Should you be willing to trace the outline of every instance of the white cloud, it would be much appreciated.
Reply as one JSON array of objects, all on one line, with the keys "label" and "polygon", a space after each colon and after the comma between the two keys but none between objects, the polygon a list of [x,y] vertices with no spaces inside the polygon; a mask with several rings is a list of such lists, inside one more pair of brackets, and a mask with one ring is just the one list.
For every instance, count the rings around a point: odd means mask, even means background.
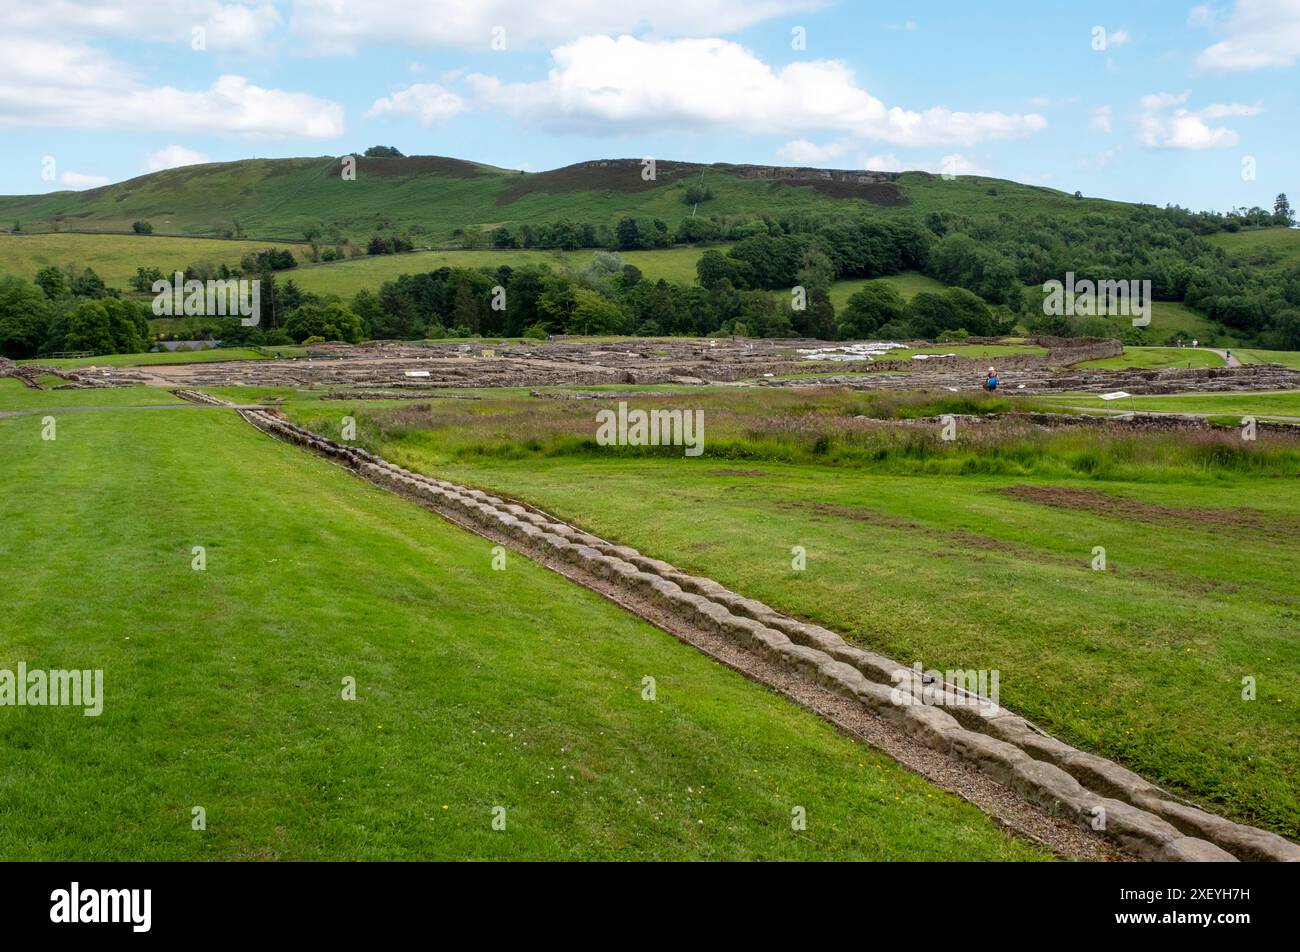
[{"label": "white cloud", "polygon": [[1233,103],[1212,104],[1199,110],[1185,108],[1191,96],[1189,91],[1180,94],[1159,93],[1145,96],[1139,102],[1141,111],[1137,119],[1138,139],[1151,148],[1193,151],[1230,148],[1241,139],[1237,132],[1225,126],[1213,126],[1205,121],[1230,117],[1256,115],[1261,111],[1259,107]]},{"label": "white cloud", "polygon": [[1112,131],[1112,109],[1109,105],[1094,108],[1091,112],[1091,128],[1098,131],[1109,133]]},{"label": "white cloud", "polygon": [[979,165],[973,160],[959,153],[943,156],[937,166],[927,165],[923,166],[925,170],[950,175],[968,175],[989,176],[993,175],[989,170]]},{"label": "white cloud", "polygon": [[1190,90],[1177,95],[1163,92],[1144,96],[1139,102],[1141,108],[1145,111],[1155,111],[1183,105],[1190,99]]},{"label": "white cloud", "polygon": [[826,5],[827,0],[661,0],[648,4],[610,2],[606,0],[447,0],[434,4],[421,0],[294,0],[289,25],[316,52],[353,52],[360,45],[371,43],[396,43],[417,46],[449,46],[479,50],[491,49],[494,29],[502,28],[506,50],[569,40],[576,36],[642,31],[659,36],[716,35],[730,33],[777,16],[813,10]]},{"label": "white cloud", "polygon": [[1300,56],[1300,0],[1236,0],[1233,10],[1223,18],[1207,8],[1199,7],[1193,10],[1191,23],[1224,33],[1224,38],[1201,51],[1196,64],[1204,69],[1226,71],[1292,66]]},{"label": "white cloud", "polygon": [[1187,20],[1188,28],[1215,29],[1218,24],[1218,11],[1207,4],[1203,4],[1195,7],[1190,11]]},{"label": "white cloud", "polygon": [[985,140],[1024,137],[1047,126],[1041,115],[954,111],[940,106],[917,111],[888,106],[858,86],[852,70],[842,62],[830,60],[800,61],[775,69],[738,44],[720,39],[646,41],[632,37],[586,36],[552,51],[554,65],[545,80],[508,84],[493,76],[472,73],[465,80],[483,105],[500,108],[524,122],[553,129],[601,133],[659,130],[714,130],[725,127],[748,133],[800,133],[828,131],[904,145],[971,145]]},{"label": "white cloud", "polygon": [[92,188],[108,184],[110,180],[107,176],[90,175],[72,171],[65,171],[60,174],[60,183],[73,188]]},{"label": "white cloud", "polygon": [[777,149],[777,157],[786,162],[802,165],[817,165],[843,156],[848,150],[850,144],[842,140],[819,145],[802,138],[785,143]]},{"label": "white cloud", "polygon": [[1200,115],[1205,118],[1220,118],[1236,116],[1253,116],[1259,114],[1263,109],[1258,106],[1251,106],[1239,103],[1228,103],[1226,104],[1213,104],[1200,111]]},{"label": "white cloud", "polygon": [[179,145],[172,144],[147,156],[146,163],[148,171],[153,172],[190,165],[201,164],[209,162],[209,157],[204,153],[188,149]]},{"label": "white cloud", "polygon": [[221,2],[217,0],[115,0],[110,5],[99,0],[47,0],[37,3],[0,1],[0,5],[7,31],[62,37],[108,36],[185,45],[188,54],[194,28],[203,29],[207,51],[260,52],[266,51],[269,34],[282,23],[274,2]]},{"label": "white cloud", "polygon": [[130,67],[93,48],[0,33],[0,60],[6,67],[0,74],[0,128],[19,126],[49,126],[90,129],[163,130],[174,133],[228,134],[264,138],[292,137],[333,138],[345,131],[342,106],[307,94],[259,87],[236,75],[222,75],[206,90],[181,90],[171,86],[150,86],[142,82]]},{"label": "white cloud", "polygon": [[1116,47],[1128,44],[1131,40],[1131,36],[1126,29],[1122,28],[1109,33],[1107,37],[1107,47],[1115,46]]},{"label": "white cloud", "polygon": [[892,172],[901,172],[907,170],[905,163],[892,153],[866,156],[860,159],[859,166],[869,171]]},{"label": "white cloud", "polygon": [[434,126],[444,123],[467,109],[467,105],[461,97],[439,85],[433,84],[416,84],[396,90],[388,96],[376,100],[366,114],[368,118],[396,115],[414,117],[422,126]]}]

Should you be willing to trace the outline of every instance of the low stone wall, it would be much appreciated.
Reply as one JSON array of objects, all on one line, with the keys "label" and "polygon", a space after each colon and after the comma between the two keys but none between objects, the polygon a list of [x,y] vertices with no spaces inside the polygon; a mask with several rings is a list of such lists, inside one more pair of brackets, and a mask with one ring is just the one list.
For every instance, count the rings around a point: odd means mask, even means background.
[{"label": "low stone wall", "polygon": [[[648,599],[659,608],[723,636],[805,678],[861,704],[918,743],[966,763],[1052,813],[1062,815],[1082,826],[1098,832],[1142,858],[1169,861],[1300,861],[1300,847],[1271,832],[1240,824],[1197,808],[1105,758],[1076,749],[1050,736],[1023,718],[998,707],[987,716],[976,703],[945,708],[919,703],[900,703],[895,673],[909,669],[892,659],[847,643],[833,631],[783,615],[766,605],[733,592],[710,579],[689,575],[668,563],[643,556],[636,549],[607,542],[534,509],[482,492],[408,471],[365,451],[331,442],[266,411],[244,410],[240,414],[262,431],[331,458],[377,484],[413,498],[459,522],[467,521],[528,548],[537,548]],[[231,405],[195,391],[174,391],[179,396],[206,404]]]}]

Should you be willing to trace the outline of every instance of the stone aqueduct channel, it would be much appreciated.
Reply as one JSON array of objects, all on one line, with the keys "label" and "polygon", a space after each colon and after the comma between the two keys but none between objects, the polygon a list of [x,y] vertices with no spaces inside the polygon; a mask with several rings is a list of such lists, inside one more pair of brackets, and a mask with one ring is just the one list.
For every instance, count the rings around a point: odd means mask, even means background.
[{"label": "stone aqueduct channel", "polygon": [[[636,604],[655,607],[643,615],[661,627],[664,614],[722,637],[736,647],[782,669],[789,677],[826,689],[897,727],[910,742],[964,763],[1048,813],[1098,833],[1137,858],[1159,861],[1300,861],[1300,846],[1280,836],[1204,811],[1113,762],[1063,743],[1005,708],[989,709],[967,694],[970,703],[940,706],[919,701],[920,688],[912,689],[916,703],[901,703],[896,673],[908,666],[851,644],[833,631],[783,615],[766,605],[626,547],[607,542],[537,510],[487,493],[406,470],[366,451],[328,441],[265,410],[240,409],[241,416],[264,432],[332,459],[361,476],[491,538],[504,539],[539,560],[568,563],[634,597],[620,603],[637,612]],[[230,404],[196,391],[178,390],[173,393],[187,400],[235,408]]]}]

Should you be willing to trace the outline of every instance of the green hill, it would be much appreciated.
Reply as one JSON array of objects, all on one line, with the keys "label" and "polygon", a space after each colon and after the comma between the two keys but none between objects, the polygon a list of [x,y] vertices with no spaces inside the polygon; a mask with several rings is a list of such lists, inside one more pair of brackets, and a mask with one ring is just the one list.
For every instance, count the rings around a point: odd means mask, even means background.
[{"label": "green hill", "polygon": [[[302,240],[304,229],[319,225],[322,239],[362,241],[377,231],[411,236],[417,245],[446,245],[458,229],[489,229],[499,225],[542,224],[564,219],[612,225],[625,215],[662,219],[671,229],[693,214],[711,217],[794,214],[802,211],[887,215],[900,211],[1019,216],[1042,212],[1074,216],[1130,206],[1000,180],[962,176],[949,180],[921,172],[893,173],[658,161],[653,182],[643,178],[643,163],[636,159],[597,160],[539,173],[525,173],[444,157],[414,156],[401,158],[357,158],[355,180],[344,179],[341,158],[258,159],[181,167],[86,191],[0,197],[0,222],[19,222],[24,232],[64,231],[129,232],[134,221],[148,220],[157,235],[232,237],[271,240]],[[688,185],[699,183],[712,195],[696,207],[685,202]]]},{"label": "green hill", "polygon": [[1300,229],[1283,227],[1269,227],[1214,234],[1207,237],[1208,241],[1228,252],[1231,261],[1235,264],[1264,266],[1277,265],[1292,267],[1300,265]]}]

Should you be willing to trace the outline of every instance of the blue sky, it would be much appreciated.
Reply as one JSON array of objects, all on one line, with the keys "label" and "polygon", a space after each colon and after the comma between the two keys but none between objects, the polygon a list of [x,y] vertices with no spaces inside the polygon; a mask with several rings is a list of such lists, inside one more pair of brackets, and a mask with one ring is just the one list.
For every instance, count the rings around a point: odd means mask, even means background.
[{"label": "blue sky", "polygon": [[0,62],[7,66],[0,80],[0,194],[30,193],[91,186],[186,162],[343,153],[379,143],[535,171],[610,156],[980,173],[1117,199],[1220,209],[1271,202],[1279,190],[1300,193],[1297,61],[1300,57],[1300,0],[1229,0],[1215,5],[1180,2],[816,2],[812,0],[668,0],[644,5],[592,0],[449,0],[442,2],[343,0],[153,0],[0,2]]}]

